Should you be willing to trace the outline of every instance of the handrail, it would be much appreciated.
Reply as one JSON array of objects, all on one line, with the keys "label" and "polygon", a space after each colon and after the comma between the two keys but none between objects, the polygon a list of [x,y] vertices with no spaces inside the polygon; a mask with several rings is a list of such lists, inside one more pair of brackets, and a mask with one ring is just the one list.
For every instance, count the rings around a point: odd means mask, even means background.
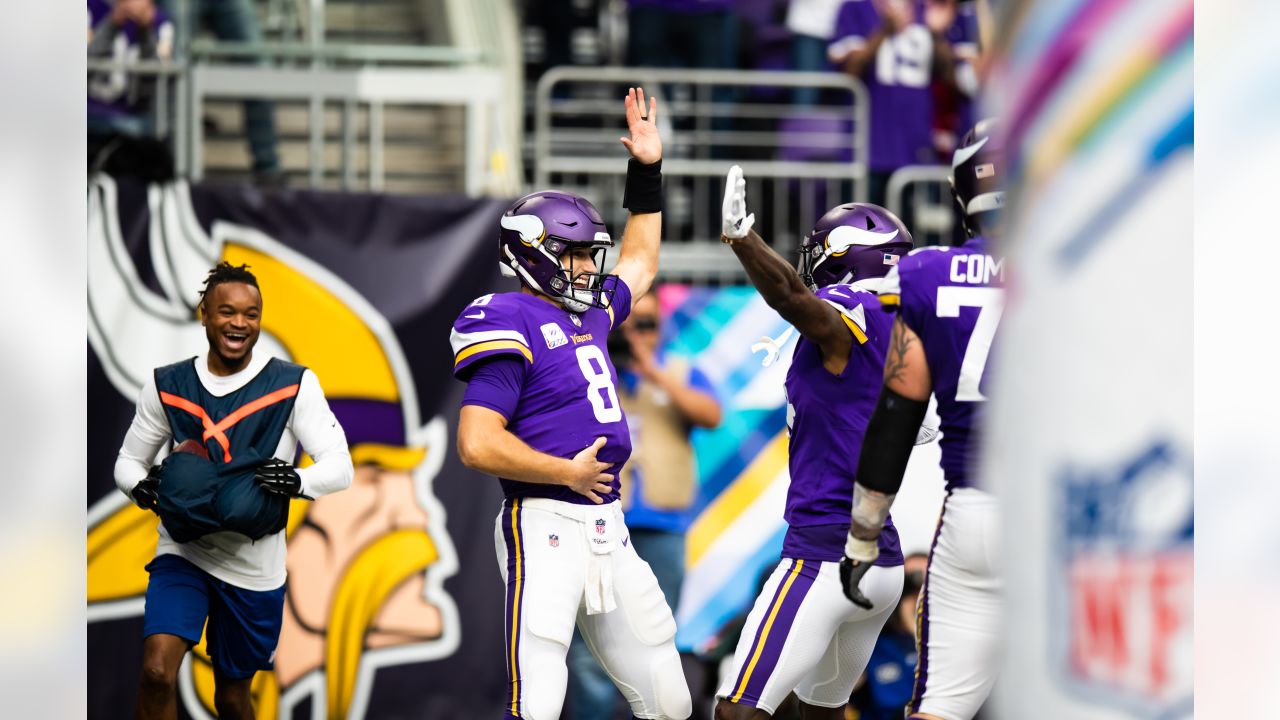
[{"label": "handrail", "polygon": [[[748,181],[748,193],[761,220],[757,227],[779,253],[789,256],[799,238],[826,209],[840,202],[864,199],[867,181],[869,105],[865,86],[857,79],[840,73],[769,70],[558,66],[544,72],[534,92],[534,134],[531,144],[535,187],[556,186],[582,193],[602,206],[606,223],[624,221],[618,209],[626,163],[619,161],[617,88],[640,85],[662,101],[658,123],[666,123],[664,170],[668,213],[664,218],[663,276],[677,278],[741,282],[743,271],[732,255],[716,250],[719,225],[717,214],[725,173],[731,164],[740,165]],[[832,102],[808,105],[766,101],[771,96],[788,96],[794,88],[831,89]]]},{"label": "handrail", "polygon": [[88,57],[86,63],[87,72],[112,72],[121,70],[142,75],[165,76],[175,76],[183,74],[187,68],[185,64],[179,61],[167,60],[94,57]]},{"label": "handrail", "polygon": [[270,58],[312,60],[342,60],[356,62],[448,63],[458,64],[479,63],[485,60],[485,53],[479,49],[438,46],[335,44],[314,45],[310,43],[270,41],[258,42],[229,42],[201,39],[192,41],[189,52],[195,58]]}]

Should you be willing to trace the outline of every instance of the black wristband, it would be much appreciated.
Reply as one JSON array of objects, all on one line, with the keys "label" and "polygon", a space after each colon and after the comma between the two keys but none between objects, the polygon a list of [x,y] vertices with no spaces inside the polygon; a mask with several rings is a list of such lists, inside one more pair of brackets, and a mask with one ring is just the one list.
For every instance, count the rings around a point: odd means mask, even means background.
[{"label": "black wristband", "polygon": [[623,206],[633,213],[648,213],[661,212],[663,207],[662,198],[662,188],[661,159],[651,164],[644,164],[631,157],[628,164],[627,177],[624,191]]},{"label": "black wristband", "polygon": [[900,488],[907,464],[915,443],[918,431],[927,411],[928,402],[905,398],[888,387],[883,388],[864,435],[863,450],[860,454],[856,474],[857,482],[866,488],[887,494],[896,494]]}]

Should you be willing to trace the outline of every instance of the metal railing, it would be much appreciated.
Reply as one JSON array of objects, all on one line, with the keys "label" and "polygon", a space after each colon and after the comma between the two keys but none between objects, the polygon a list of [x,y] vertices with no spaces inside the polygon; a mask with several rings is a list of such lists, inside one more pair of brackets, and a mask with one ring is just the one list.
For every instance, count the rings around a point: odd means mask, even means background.
[{"label": "metal railing", "polygon": [[955,206],[951,195],[949,167],[940,165],[913,165],[900,168],[891,175],[886,185],[886,204],[889,210],[908,222],[916,246],[931,245],[950,245],[955,226]]},{"label": "metal railing", "polygon": [[[621,228],[626,218],[620,202],[626,173],[625,153],[617,140],[626,130],[620,102],[628,86],[640,86],[659,98],[659,122],[663,137],[665,196],[662,272],[665,279],[726,282],[740,281],[744,275],[734,256],[718,246],[724,175],[733,163],[742,166],[747,182],[748,208],[757,215],[756,229],[785,257],[791,257],[799,239],[825,211],[836,204],[865,197],[867,185],[868,131],[866,88],[857,80],[843,74],[763,71],[558,67],[545,72],[535,90],[534,182],[537,188],[557,187],[582,193],[596,204],[611,227]],[[798,105],[790,101],[795,88],[816,88],[835,98],[828,105]]]},{"label": "metal railing", "polygon": [[[493,138],[501,107],[502,81],[499,71],[481,68],[375,68],[345,69],[279,68],[232,65],[197,64],[190,73],[192,117],[200,118],[206,101],[213,98],[242,99],[301,100],[309,102],[308,123],[309,180],[314,187],[321,184],[325,171],[324,151],[326,143],[323,116],[326,103],[339,103],[342,115],[340,175],[342,189],[355,189],[360,184],[354,160],[358,143],[355,119],[359,106],[367,106],[369,114],[367,142],[368,152],[367,188],[374,191],[383,190],[385,159],[384,109],[389,105],[410,106],[462,106],[467,114],[463,153],[465,192],[480,195],[488,184],[488,155],[498,143]],[[191,151],[189,176],[197,181],[203,177],[203,128],[199,122],[192,124]]]},{"label": "metal railing", "polygon": [[125,73],[154,79],[154,94],[150,113],[154,135],[163,138],[170,134],[171,115],[175,88],[170,86],[175,84],[185,75],[186,67],[184,63],[170,60],[145,60],[130,58],[101,58],[89,57],[86,62],[87,72],[92,73]]},{"label": "metal railing", "polygon": [[[205,174],[204,117],[207,102],[214,99],[302,101],[308,107],[306,133],[309,184],[319,186],[326,177],[325,151],[335,142],[324,133],[325,109],[336,105],[340,112],[338,179],[342,189],[384,189],[387,153],[385,113],[392,106],[464,108],[466,128],[460,150],[464,190],[469,194],[508,193],[520,159],[500,101],[515,82],[496,66],[502,53],[491,36],[476,32],[460,42],[478,47],[337,43],[325,41],[325,0],[291,0],[298,10],[299,25],[283,39],[249,43],[192,39],[191,0],[177,0],[174,16],[177,28],[176,59],[169,61],[133,61],[89,59],[90,72],[121,71],[157,77],[152,113],[154,136],[170,141],[177,174],[199,181]],[[498,0],[463,4],[463,13],[498,12]],[[367,132],[361,137],[356,118],[367,115]],[[355,162],[361,149],[367,162]]]}]

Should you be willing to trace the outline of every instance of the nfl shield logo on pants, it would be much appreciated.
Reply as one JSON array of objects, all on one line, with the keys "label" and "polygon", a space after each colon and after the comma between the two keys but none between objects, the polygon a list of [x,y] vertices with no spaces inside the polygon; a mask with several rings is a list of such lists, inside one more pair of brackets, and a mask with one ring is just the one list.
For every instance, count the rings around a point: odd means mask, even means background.
[{"label": "nfl shield logo on pants", "polygon": [[597,519],[595,522],[595,529],[598,534],[604,534],[606,530],[606,519]]},{"label": "nfl shield logo on pants", "polygon": [[552,547],[558,547],[559,541],[558,535],[550,534],[549,537],[549,545]]}]

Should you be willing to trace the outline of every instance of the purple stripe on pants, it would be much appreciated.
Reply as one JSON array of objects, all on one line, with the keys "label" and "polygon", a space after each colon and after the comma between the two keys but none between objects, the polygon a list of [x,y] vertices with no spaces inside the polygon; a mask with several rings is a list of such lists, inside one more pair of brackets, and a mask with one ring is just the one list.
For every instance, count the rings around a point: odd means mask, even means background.
[{"label": "purple stripe on pants", "polygon": [[503,519],[503,532],[507,553],[507,572],[505,613],[506,661],[508,673],[508,693],[506,699],[506,713],[512,717],[520,718],[519,630],[523,613],[523,588],[526,581],[524,555],[526,551],[520,525],[522,509],[518,498],[504,502]]},{"label": "purple stripe on pants", "polygon": [[[757,707],[764,690],[777,665],[799,610],[809,590],[816,579],[821,563],[817,561],[794,560],[783,577],[764,617],[737,681],[733,697],[737,697],[736,703]],[[743,687],[744,677],[747,685],[741,692],[737,691]]]},{"label": "purple stripe on pants", "polygon": [[928,676],[929,613],[928,608],[930,570],[934,553],[942,530],[947,502],[951,496],[948,491],[941,509],[933,540],[930,547],[929,557],[925,573],[925,580],[920,593],[917,617],[917,666],[915,674],[912,697],[908,709],[911,714],[917,713],[925,696]]}]

